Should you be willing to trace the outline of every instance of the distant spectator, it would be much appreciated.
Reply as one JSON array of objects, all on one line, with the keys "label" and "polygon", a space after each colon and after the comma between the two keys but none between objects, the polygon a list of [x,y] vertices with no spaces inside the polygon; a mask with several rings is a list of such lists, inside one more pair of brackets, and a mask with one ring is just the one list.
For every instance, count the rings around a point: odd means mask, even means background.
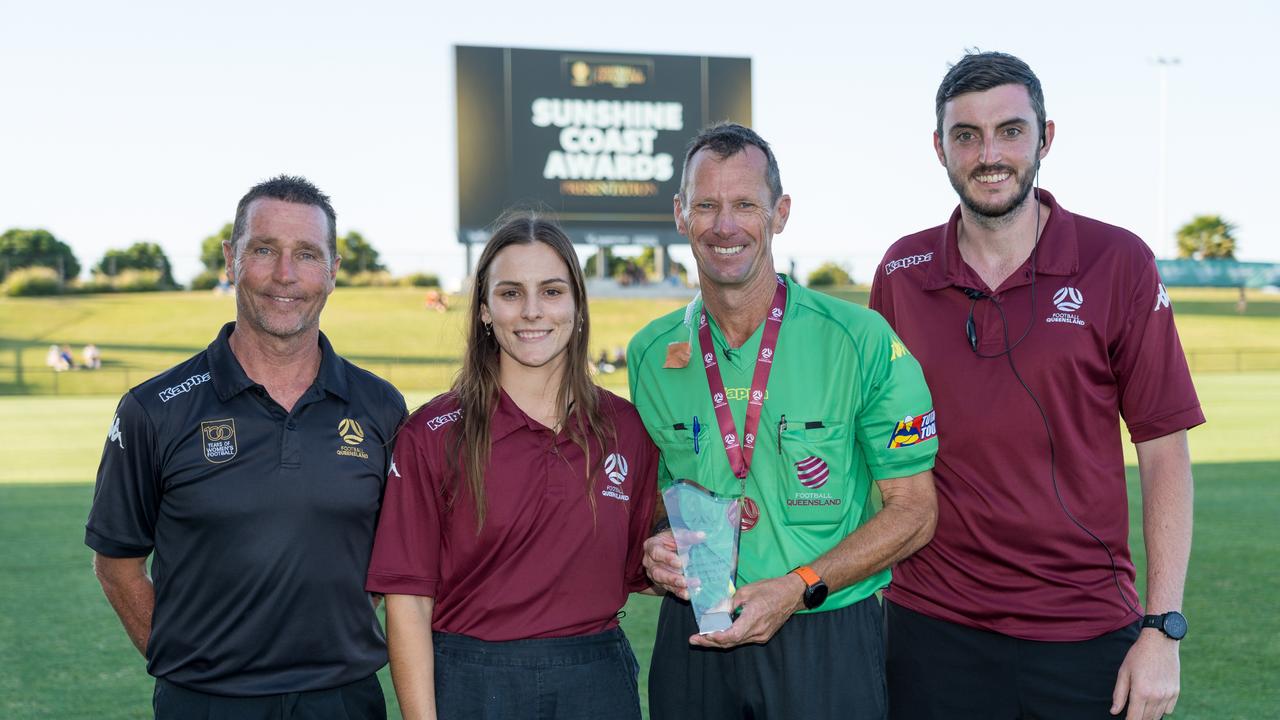
[{"label": "distant spectator", "polygon": [[1240,286],[1238,300],[1236,306],[1236,310],[1238,314],[1244,314],[1247,310],[1248,301],[1247,303],[1246,291],[1244,286]]},{"label": "distant spectator", "polygon": [[76,369],[72,352],[69,345],[63,345],[59,350],[59,371],[72,370]]},{"label": "distant spectator", "polygon": [[441,291],[437,289],[430,289],[426,294],[425,307],[429,310],[435,310],[442,313],[448,311],[448,305],[447,296]]},{"label": "distant spectator", "polygon": [[621,369],[626,367],[626,352],[624,347],[619,345],[620,346],[615,346],[612,359],[609,362],[613,365],[615,369]]},{"label": "distant spectator", "polygon": [[69,360],[65,359],[60,348],[56,345],[51,345],[46,356],[46,365],[57,372],[62,372],[71,369]]},{"label": "distant spectator", "polygon": [[84,369],[100,369],[101,363],[100,351],[95,344],[89,343],[84,348],[82,352],[82,361]]},{"label": "distant spectator", "polygon": [[598,358],[596,359],[595,366],[598,372],[602,374],[608,374],[613,372],[618,368],[610,362],[607,352],[602,349],[599,354]]}]

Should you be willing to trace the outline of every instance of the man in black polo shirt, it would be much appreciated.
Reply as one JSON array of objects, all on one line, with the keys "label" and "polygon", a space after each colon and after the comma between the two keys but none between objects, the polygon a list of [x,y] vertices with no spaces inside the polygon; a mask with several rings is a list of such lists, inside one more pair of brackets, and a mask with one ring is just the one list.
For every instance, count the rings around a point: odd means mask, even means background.
[{"label": "man in black polo shirt", "polygon": [[107,597],[157,680],[153,702],[157,718],[385,718],[385,704],[375,672],[387,662],[384,637],[364,582],[394,434],[406,414],[404,400],[390,384],[338,357],[317,325],[338,268],[334,212],[328,198],[304,179],[282,176],[253,187],[238,204],[232,240],[223,247],[229,276],[237,288],[237,314],[205,351],[125,394],[107,434],[85,540],[95,552],[95,570]]}]

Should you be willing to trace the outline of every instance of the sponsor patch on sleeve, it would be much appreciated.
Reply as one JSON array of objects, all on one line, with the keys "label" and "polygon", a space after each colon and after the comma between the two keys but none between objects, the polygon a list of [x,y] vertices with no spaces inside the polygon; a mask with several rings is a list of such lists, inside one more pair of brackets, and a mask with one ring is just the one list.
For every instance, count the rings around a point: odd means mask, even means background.
[{"label": "sponsor patch on sleeve", "polygon": [[897,423],[887,447],[893,449],[920,444],[936,437],[936,412],[931,410],[924,414],[912,416],[912,415],[905,416],[903,420]]}]

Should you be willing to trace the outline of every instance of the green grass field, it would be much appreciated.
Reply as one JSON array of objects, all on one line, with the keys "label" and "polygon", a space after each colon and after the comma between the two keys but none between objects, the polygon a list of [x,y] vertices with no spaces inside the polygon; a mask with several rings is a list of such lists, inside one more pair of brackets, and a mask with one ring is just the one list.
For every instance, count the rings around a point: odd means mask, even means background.
[{"label": "green grass field", "polygon": [[[178,293],[105,295],[59,298],[0,298],[0,394],[116,395],[205,348],[220,324],[234,317],[234,298],[206,293]],[[462,341],[462,300],[456,297],[452,311],[442,314],[423,310],[423,292],[412,288],[342,289],[332,294],[321,325],[342,354],[404,389],[434,390],[447,386],[455,371]],[[1173,295],[1183,341],[1194,371],[1280,370],[1280,296],[1253,293],[1246,315],[1237,315],[1233,290],[1177,290]],[[682,301],[606,299],[592,302],[593,352],[625,345],[633,333],[654,316],[682,306]],[[102,350],[103,370],[55,373],[43,364],[50,344],[69,345],[76,354],[90,341]],[[863,305],[868,292],[863,288],[844,288],[832,293]]]},{"label": "green grass field", "polygon": [[[116,399],[124,388],[206,346],[215,327],[234,313],[230,300],[198,293],[0,302],[0,514],[0,668],[0,718],[149,718],[150,680],[94,580],[82,538],[98,458]],[[1280,544],[1280,372],[1198,372],[1196,381],[1209,423],[1190,434],[1197,483],[1195,542],[1184,608],[1192,629],[1182,646],[1183,692],[1178,718],[1275,718],[1280,702],[1275,682],[1280,676],[1280,619],[1266,609],[1280,582],[1272,553]],[[424,313],[419,293],[402,290],[341,290],[335,294],[325,317],[325,329],[341,352],[406,388],[410,405],[421,402],[449,381],[460,341],[459,313]],[[1173,295],[1184,343],[1189,352],[1258,347],[1280,355],[1280,299],[1252,297],[1248,314],[1236,316],[1233,293],[1185,291]],[[622,344],[646,320],[682,303],[611,300],[592,304],[597,349]],[[67,373],[59,378],[61,396],[48,395],[51,374],[42,367],[44,351],[51,342],[80,344],[97,341],[113,372]],[[634,597],[623,622],[642,664],[648,666],[657,599]],[[1134,468],[1129,468],[1134,545],[1141,576],[1141,511]],[[13,374],[13,357],[20,353],[38,373],[26,372],[20,388]],[[601,377],[605,385],[625,394],[625,373]],[[842,292],[856,301],[866,292]],[[398,718],[387,682],[389,704]]]}]

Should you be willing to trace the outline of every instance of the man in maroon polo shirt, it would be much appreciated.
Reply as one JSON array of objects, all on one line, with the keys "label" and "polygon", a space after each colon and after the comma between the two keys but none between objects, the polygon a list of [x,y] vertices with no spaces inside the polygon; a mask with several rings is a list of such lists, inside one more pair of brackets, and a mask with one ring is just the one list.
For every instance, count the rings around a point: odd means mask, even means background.
[{"label": "man in maroon polo shirt", "polygon": [[[1179,691],[1178,641],[1187,631],[1180,609],[1190,548],[1193,489],[1185,430],[1204,421],[1151,251],[1133,233],[1065,211],[1050,193],[1034,187],[1040,163],[1053,145],[1055,126],[1046,120],[1040,83],[1026,63],[1004,53],[969,54],[949,70],[938,91],[935,150],[962,202],[946,224],[903,238],[891,247],[874,279],[870,305],[884,315],[923,367],[943,431],[935,471],[940,504],[934,541],[896,567],[887,599],[889,709],[893,718],[1109,717],[1156,718],[1173,710]],[[1120,418],[1138,449],[1148,564],[1146,617],[1134,587]]]}]

